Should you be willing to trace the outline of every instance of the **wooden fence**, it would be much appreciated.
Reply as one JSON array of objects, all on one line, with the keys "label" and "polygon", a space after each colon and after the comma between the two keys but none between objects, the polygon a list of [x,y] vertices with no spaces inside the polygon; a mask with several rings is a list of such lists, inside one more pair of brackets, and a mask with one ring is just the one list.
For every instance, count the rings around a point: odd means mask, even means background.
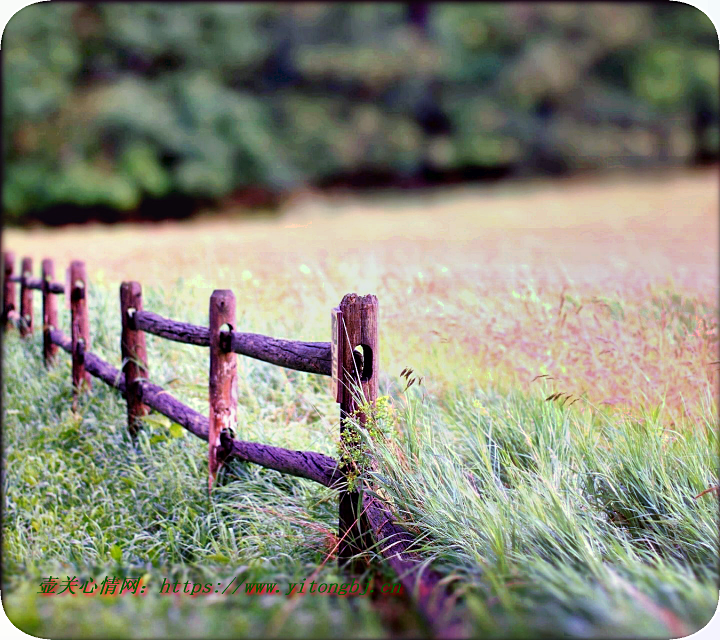
[{"label": "wooden fence", "polygon": [[[340,407],[341,438],[348,426],[345,419],[352,416],[364,425],[366,417],[361,407],[374,405],[378,392],[378,301],[374,295],[346,294],[337,308],[331,311],[331,342],[301,342],[235,331],[235,298],[231,290],[215,290],[210,298],[207,328],[170,319],[143,309],[141,284],[124,281],[120,287],[121,338],[120,343],[121,371],[92,353],[87,301],[88,281],[84,262],[74,260],[68,268],[65,285],[55,281],[53,260],[43,259],[40,279],[32,277],[32,259],[23,257],[20,274],[14,274],[14,254],[4,252],[2,324],[5,328],[16,327],[23,338],[32,337],[35,328],[32,300],[33,290],[42,291],[43,354],[46,367],[56,365],[58,348],[70,354],[74,407],[79,396],[90,391],[95,377],[119,391],[127,402],[127,425],[133,440],[142,426],[142,418],[151,410],[161,413],[208,443],[209,492],[223,463],[233,457],[337,489],[339,496],[338,564],[354,572],[359,569],[357,554],[374,547],[397,573],[407,592],[415,595],[420,613],[439,635],[457,635],[463,624],[452,612],[453,597],[434,570],[424,569],[420,558],[412,549],[415,537],[394,522],[392,507],[381,500],[366,485],[362,507],[358,488],[350,491],[346,475],[351,471],[333,458],[316,452],[294,450],[235,439],[232,435],[237,425],[237,353],[294,370],[332,377],[332,395]],[[145,339],[145,332],[169,340],[209,348],[209,417],[205,417],[150,381]],[[57,295],[70,296],[71,333],[69,337],[57,328]],[[16,284],[20,285],[20,310],[15,309]]]}]

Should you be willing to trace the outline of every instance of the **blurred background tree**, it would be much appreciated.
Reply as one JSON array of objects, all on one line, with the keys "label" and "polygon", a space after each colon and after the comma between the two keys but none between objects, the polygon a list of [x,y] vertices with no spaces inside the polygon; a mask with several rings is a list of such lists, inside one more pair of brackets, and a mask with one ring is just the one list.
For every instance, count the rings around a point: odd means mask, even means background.
[{"label": "blurred background tree", "polygon": [[648,167],[716,162],[718,154],[718,37],[708,17],[685,4],[487,4],[419,3],[411,4],[41,3],[23,9],[11,19],[3,34],[4,213],[6,223],[38,220],[50,223],[95,217],[111,220],[191,215],[199,206],[221,206],[240,193],[282,195],[302,186],[407,187],[493,177],[543,175],[623,167]]}]

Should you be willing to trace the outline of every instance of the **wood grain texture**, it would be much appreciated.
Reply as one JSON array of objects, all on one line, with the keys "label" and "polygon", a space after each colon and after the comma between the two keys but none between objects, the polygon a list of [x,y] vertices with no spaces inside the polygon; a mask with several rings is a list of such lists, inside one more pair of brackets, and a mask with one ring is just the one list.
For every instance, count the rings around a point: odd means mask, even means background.
[{"label": "wood grain texture", "polygon": [[9,316],[10,313],[16,311],[16,287],[14,273],[14,264],[15,258],[13,252],[4,252],[3,257],[3,302],[2,319],[3,325],[6,329],[14,325]]},{"label": "wood grain texture", "polygon": [[209,370],[209,466],[208,489],[210,491],[227,452],[221,446],[221,433],[232,438],[237,426],[237,354],[225,349],[222,343],[221,329],[226,325],[231,332],[236,323],[236,303],[234,294],[229,290],[215,290],[210,298],[209,311],[210,361]]},{"label": "wood grain texture", "polygon": [[87,281],[85,263],[81,261],[72,261],[69,271],[70,280],[71,332],[72,348],[72,377],[75,400],[80,391],[84,388],[89,389],[93,386],[90,374],[85,370],[84,360],[80,352],[89,352],[91,348],[89,329],[89,320],[87,306]]},{"label": "wood grain texture", "polygon": [[210,343],[209,332],[208,328],[165,318],[155,313],[143,310],[138,312],[134,315],[132,320],[134,328],[172,341],[189,344],[208,347]]},{"label": "wood grain texture", "polygon": [[[111,365],[103,360],[95,354],[80,350],[80,356],[82,357],[85,370],[89,374],[100,379],[110,386],[118,389],[124,397],[126,391],[123,374]],[[73,346],[71,338],[58,329],[53,329],[49,332],[51,341],[61,349],[72,356],[73,354]]]},{"label": "wood grain texture", "polygon": [[377,543],[376,549],[384,558],[397,575],[402,585],[417,603],[419,611],[438,638],[455,638],[470,637],[471,631],[464,620],[458,616],[455,605],[457,598],[452,592],[448,585],[442,582],[443,576],[435,570],[427,567],[418,551],[420,547],[417,538],[397,523],[391,508],[378,498],[367,496],[364,508],[364,518],[371,536]]},{"label": "wood grain texture", "polygon": [[[378,394],[378,301],[374,295],[360,296],[354,293],[345,295],[339,306],[342,316],[339,339],[342,344],[340,375],[341,398],[340,409],[340,432],[341,442],[350,429],[345,420],[354,414],[363,403],[375,404]],[[367,546],[368,541],[365,537],[360,519],[360,490],[344,490],[339,493],[339,535],[341,539],[338,550],[338,561],[341,566],[347,566],[353,571],[361,571],[360,562],[350,562],[351,557],[363,551]],[[357,471],[351,465],[343,465],[341,471],[345,474]],[[366,415],[360,411],[356,417],[362,426],[366,423]],[[355,350],[359,346],[363,354]]]},{"label": "wood grain texture", "polygon": [[[28,289],[44,291],[44,282],[42,278],[37,278],[31,277],[26,280],[26,286]],[[56,294],[65,294],[65,285],[57,282],[48,282],[47,286],[50,292]],[[19,277],[14,278],[17,282],[21,282],[21,278]]]},{"label": "wood grain texture", "polygon": [[229,348],[235,353],[294,370],[328,376],[331,376],[331,355],[329,342],[304,342],[274,338],[258,334],[238,332],[231,333]]},{"label": "wood grain texture", "polygon": [[[228,340],[227,349],[241,355],[264,361],[282,367],[305,372],[329,376],[331,372],[330,342],[304,342],[274,338],[258,334],[233,331]],[[137,329],[170,340],[183,343],[209,347],[210,341],[208,328],[165,318],[153,312],[143,311],[135,315],[134,322]]]},{"label": "wood grain texture", "polygon": [[332,380],[331,389],[331,394],[336,403],[341,403],[343,398],[342,391],[340,369],[342,362],[342,350],[344,341],[340,339],[340,331],[342,326],[342,313],[338,307],[332,309],[331,314],[331,376]]},{"label": "wood grain texture", "polygon": [[148,407],[142,403],[137,381],[148,378],[147,352],[144,333],[133,328],[130,317],[142,309],[142,292],[141,285],[136,282],[123,282],[120,287],[121,331],[120,347],[127,392],[126,390],[128,429],[134,439],[142,425],[142,417],[148,414]]},{"label": "wood grain texture", "polygon": [[[260,465],[292,476],[309,479],[328,487],[336,487],[342,482],[343,478],[338,469],[335,458],[316,452],[293,450],[251,442],[221,438],[224,455]],[[144,404],[169,418],[204,441],[208,441],[209,421],[207,417],[185,405],[160,386],[142,380],[139,385],[139,391]],[[87,371],[107,384],[117,389],[125,396],[126,388],[124,374],[94,354],[85,351],[83,355],[85,366]],[[50,332],[51,340],[68,354],[72,354],[72,340],[57,328]]]},{"label": "wood grain texture", "polygon": [[57,347],[50,339],[50,330],[56,328],[57,324],[57,300],[51,291],[49,286],[54,278],[54,265],[52,260],[48,259],[44,259],[41,266],[43,287],[42,292],[43,326],[43,356],[46,367],[52,366],[56,357]]},{"label": "wood grain texture", "polygon": [[24,257],[21,264],[20,315],[22,321],[19,328],[20,336],[27,337],[32,335],[34,329],[33,306],[33,294],[31,289],[27,287],[28,282],[32,277],[33,264],[32,259],[28,257]]},{"label": "wood grain texture", "polygon": [[66,335],[60,330],[56,328],[50,330],[50,338],[53,343],[72,356],[72,342],[70,337]]},{"label": "wood grain texture", "polygon": [[[386,560],[405,588],[417,601],[419,611],[431,627],[437,637],[468,637],[468,631],[456,614],[454,606],[456,598],[442,581],[442,575],[427,567],[418,551],[417,538],[397,523],[392,508],[375,496],[367,496],[363,510],[369,533],[377,543],[376,549]],[[221,445],[226,451],[227,458],[233,457],[290,475],[311,480],[328,487],[343,490],[344,476],[334,458],[319,453],[293,450],[250,442],[221,438]],[[187,406],[159,386],[145,381],[140,381],[139,391],[145,404],[174,421],[196,436],[207,441],[209,430],[208,418]],[[85,351],[83,355],[86,371],[126,395],[125,375],[94,354]],[[70,355],[73,351],[71,339],[56,328],[50,331],[51,340]]]}]

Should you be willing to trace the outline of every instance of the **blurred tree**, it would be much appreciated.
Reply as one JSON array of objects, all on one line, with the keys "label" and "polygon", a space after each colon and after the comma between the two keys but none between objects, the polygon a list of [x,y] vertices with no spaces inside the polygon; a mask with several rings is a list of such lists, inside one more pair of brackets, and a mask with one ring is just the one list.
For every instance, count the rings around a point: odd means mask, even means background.
[{"label": "blurred tree", "polygon": [[3,37],[4,211],[11,220],[22,220],[59,206],[118,211],[117,218],[135,216],[146,202],[219,202],[243,190],[283,192],[308,183],[370,185],[491,175],[547,173],[671,162],[716,161],[718,148],[718,38],[709,20],[699,11],[685,4],[568,4],[408,3],[404,4],[138,3],[40,3],[23,9],[10,20]]}]

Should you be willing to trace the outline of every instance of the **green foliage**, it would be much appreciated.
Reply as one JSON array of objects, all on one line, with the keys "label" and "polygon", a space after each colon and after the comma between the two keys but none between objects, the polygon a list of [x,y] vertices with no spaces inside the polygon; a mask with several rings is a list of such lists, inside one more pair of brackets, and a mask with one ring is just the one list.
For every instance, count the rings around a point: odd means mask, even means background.
[{"label": "green foliage", "polygon": [[109,4],[39,3],[19,11],[6,26],[3,43],[5,178],[3,206],[12,220],[57,204],[132,210],[145,198],[178,195],[219,199],[238,189],[258,186],[281,191],[301,184],[369,170],[403,177],[432,169],[441,171],[512,166],[521,171],[546,172],[552,165],[570,169],[602,167],[621,156],[630,164],[653,164],[664,154],[682,163],[701,153],[717,157],[718,79],[717,37],[708,18],[690,6],[594,4],[584,8],[569,5],[433,4],[421,24],[414,24],[406,4],[292,6],[272,3]]},{"label": "green foliage", "polygon": [[[476,636],[680,637],[704,626],[717,607],[717,495],[692,498],[717,482],[718,432],[709,393],[706,406],[671,425],[658,406],[631,418],[583,403],[543,402],[549,388],[536,395],[451,386],[431,394],[407,368],[399,380],[381,381],[391,391],[371,406],[360,397],[357,412],[347,420],[347,449],[361,449],[344,459],[396,505],[399,517],[423,539],[422,559],[435,560],[451,575]],[[163,579],[182,582],[299,582],[318,570],[318,581],[337,581],[328,552],[336,543],[337,499],[332,490],[252,465],[233,462],[209,501],[206,490],[207,445],[156,414],[148,416],[135,448],[127,433],[125,403],[115,391],[98,382],[73,413],[68,355],[60,353],[58,366],[45,370],[39,336],[22,341],[13,330],[4,336],[3,371],[3,605],[10,619],[24,631],[42,637],[385,637],[389,631],[367,599],[325,598],[167,597],[157,594]],[[337,435],[337,408],[323,379],[244,358],[238,366],[239,436],[248,440],[333,454]],[[147,336],[151,378],[198,411],[207,411],[207,351]],[[44,597],[36,593],[43,578],[69,575],[84,579],[116,575],[143,579],[151,591],[146,597]],[[89,299],[93,352],[119,367],[117,287],[95,273]],[[143,290],[146,308],[198,324],[206,322],[208,283],[199,278]],[[296,317],[249,308],[242,321],[249,332],[297,334]],[[690,301],[671,294],[657,297],[657,310],[671,307],[690,317],[704,311]],[[392,632],[418,638],[424,629],[406,621]],[[309,328],[317,339],[328,329],[325,314]],[[294,419],[278,419],[278,408],[289,408]],[[60,313],[60,328],[68,332],[68,313]],[[360,428],[358,414],[368,416]]]},{"label": "green foliage", "polygon": [[[213,594],[207,597],[165,596],[159,593],[163,580],[198,583],[301,582],[313,575],[318,582],[340,581],[334,560],[326,561],[338,522],[335,492],[317,484],[235,461],[229,465],[209,501],[207,491],[207,444],[157,413],[147,416],[136,447],[127,433],[125,402],[116,392],[98,381],[73,413],[69,357],[60,351],[58,365],[47,371],[42,362],[42,342],[37,336],[26,342],[10,331],[3,340],[3,433],[5,449],[3,473],[3,607],[14,625],[38,637],[186,637],[190,638],[283,637],[382,637],[384,627],[368,599],[351,602],[347,598],[305,597],[294,600],[288,612],[288,598]],[[298,394],[312,398],[314,405],[336,408],[315,376],[300,374],[289,384],[287,371],[248,359],[241,367],[239,416],[243,438],[298,449],[333,453],[333,435],[318,438],[318,431],[291,420],[286,430],[271,419],[277,407],[298,401]],[[148,337],[151,377],[198,410],[207,411],[207,351]],[[107,576],[142,578],[149,591],[142,597],[45,597],[38,594],[40,583],[49,576],[101,580]],[[103,286],[96,275],[90,297],[93,350],[117,367],[120,363],[118,341],[117,286]],[[182,307],[176,296],[192,295],[192,284],[177,290],[145,289],[145,304],[178,316]],[[206,312],[191,304],[190,321],[201,323]],[[61,313],[61,328],[68,333],[68,313]],[[36,315],[41,300],[35,295]],[[371,577],[359,576],[364,585]]]},{"label": "green foliage", "polygon": [[340,434],[337,453],[339,462],[346,470],[349,491],[353,491],[358,487],[360,478],[368,471],[371,460],[366,443],[386,439],[390,434],[390,428],[393,418],[393,410],[390,396],[381,396],[372,404],[366,400],[361,401],[353,414],[343,419]]},{"label": "green foliage", "polygon": [[599,636],[651,636],[686,635],[705,626],[717,607],[717,497],[693,497],[717,482],[717,430],[711,415],[711,398],[707,397],[707,413],[669,428],[660,418],[662,411],[649,409],[639,418],[610,416],[597,407],[584,410],[515,393],[502,397],[489,390],[457,389],[443,398],[442,407],[408,392],[405,410],[398,412],[396,434],[391,440],[369,443],[369,453],[377,463],[372,482],[395,500],[405,520],[425,541],[423,552],[453,571],[475,620],[474,634],[524,637],[540,635]]}]

